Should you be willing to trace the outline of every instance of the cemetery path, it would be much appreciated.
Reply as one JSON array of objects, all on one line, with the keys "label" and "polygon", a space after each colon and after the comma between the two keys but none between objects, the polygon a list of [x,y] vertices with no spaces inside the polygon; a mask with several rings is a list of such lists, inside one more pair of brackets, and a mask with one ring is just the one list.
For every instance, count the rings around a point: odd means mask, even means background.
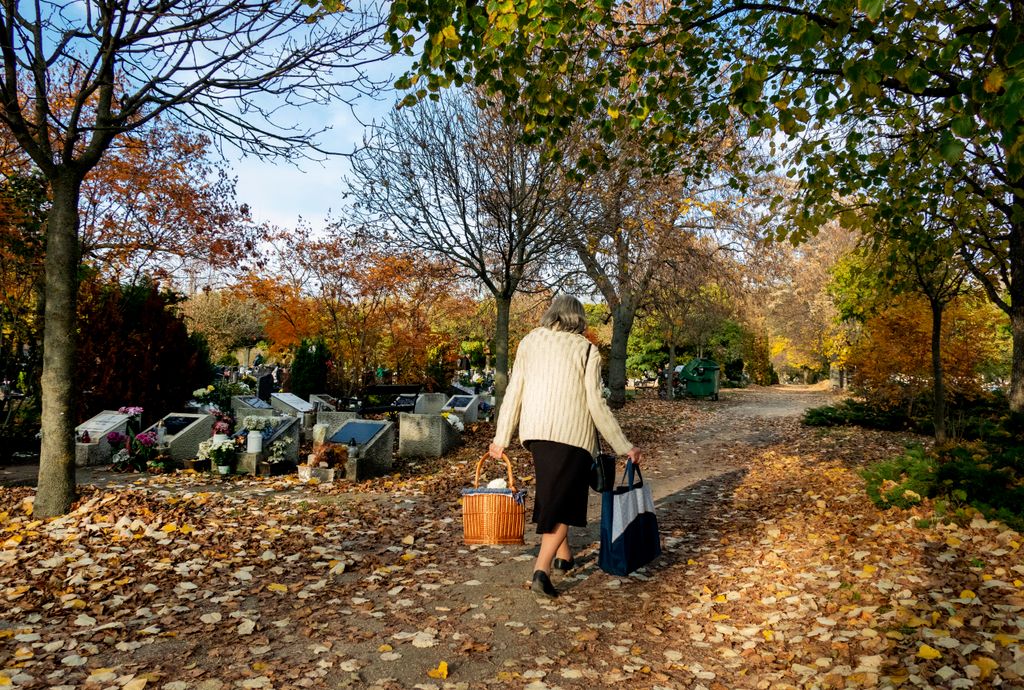
[{"label": "cemetery path", "polygon": [[[239,480],[211,485],[198,475],[151,476],[138,485],[86,488],[73,514],[43,523],[26,514],[31,489],[4,489],[0,495],[0,592],[8,606],[0,621],[0,687],[220,690],[231,688],[607,688],[624,682],[635,688],[984,687],[1021,685],[1024,668],[1020,535],[978,518],[966,526],[933,524],[928,504],[910,512],[880,512],[867,501],[856,470],[869,461],[895,455],[911,437],[853,429],[816,430],[798,424],[801,410],[829,401],[828,393],[807,388],[725,390],[719,402],[639,400],[618,413],[631,440],[645,448],[644,475],[655,491],[665,554],[649,568],[628,578],[608,577],[595,565],[599,510],[591,509],[591,527],[571,533],[580,567],[554,582],[563,594],[555,601],[539,600],[527,587],[538,538],[528,532],[525,547],[463,547],[457,495],[487,444],[491,428],[480,424],[455,456],[437,461],[398,462],[395,475],[354,485],[306,486],[289,479]],[[531,471],[525,451],[512,450],[517,475],[529,486]]]}]

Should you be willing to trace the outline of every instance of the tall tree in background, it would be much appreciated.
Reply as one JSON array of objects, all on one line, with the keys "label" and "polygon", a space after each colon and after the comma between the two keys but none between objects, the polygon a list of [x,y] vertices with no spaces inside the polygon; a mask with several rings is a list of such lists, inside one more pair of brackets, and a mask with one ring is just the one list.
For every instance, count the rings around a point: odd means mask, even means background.
[{"label": "tall tree in background", "polygon": [[233,292],[211,290],[196,293],[182,303],[180,309],[191,333],[201,334],[209,345],[211,358],[216,362],[239,348],[252,348],[265,337],[265,318],[261,305],[255,300]]},{"label": "tall tree in background", "polygon": [[[1010,315],[1014,344],[1010,408],[1024,410],[1024,107],[1024,1],[982,0],[975,2],[840,0],[824,3],[813,0],[706,0],[662,4],[658,12],[639,15],[621,11],[621,5],[578,0],[548,3],[465,4],[460,0],[393,3],[388,37],[394,47],[412,53],[424,45],[407,78],[427,85],[418,95],[470,80],[486,92],[527,95],[508,102],[512,114],[538,135],[557,141],[585,120],[603,137],[623,121],[641,124],[645,142],[655,160],[673,159],[679,138],[700,131],[700,122],[725,121],[736,108],[752,119],[751,133],[783,133],[793,145],[786,172],[799,183],[797,204],[779,200],[795,221],[780,227],[785,235],[802,240],[854,203],[884,206],[883,218],[896,219],[929,205],[928,195],[952,195],[984,211],[984,222],[960,227],[982,263],[1002,265],[1002,271],[979,270],[987,295]],[[903,159],[914,161],[928,185],[895,183],[890,170]],[[644,85],[643,94],[627,87],[609,97],[606,87],[623,83]],[[586,61],[602,61],[603,70],[580,69]],[[544,97],[542,108],[530,107]]]},{"label": "tall tree in background", "polygon": [[493,113],[474,106],[469,94],[447,93],[439,100],[400,110],[379,126],[352,161],[356,218],[369,227],[384,233],[384,242],[394,243],[408,251],[421,251],[454,264],[462,274],[480,282],[496,301],[497,315],[494,337],[495,395],[499,404],[507,383],[508,366],[509,314],[513,295],[527,287],[559,239],[565,220],[565,206],[557,202],[566,182],[556,161],[543,158],[540,147],[523,144],[521,130],[505,123]]},{"label": "tall tree in background", "polygon": [[174,0],[153,4],[130,0],[78,3],[2,0],[0,16],[0,122],[49,183],[53,202],[46,222],[44,360],[42,378],[42,446],[35,509],[40,517],[66,513],[74,498],[74,440],[76,279],[79,261],[79,204],[83,181],[121,136],[163,116],[200,129],[255,153],[288,153],[313,143],[315,134],[280,119],[290,105],[353,96],[348,87],[369,87],[363,67],[379,37],[379,23],[373,12],[345,11],[311,23],[312,10],[300,3],[268,3],[257,0]]}]

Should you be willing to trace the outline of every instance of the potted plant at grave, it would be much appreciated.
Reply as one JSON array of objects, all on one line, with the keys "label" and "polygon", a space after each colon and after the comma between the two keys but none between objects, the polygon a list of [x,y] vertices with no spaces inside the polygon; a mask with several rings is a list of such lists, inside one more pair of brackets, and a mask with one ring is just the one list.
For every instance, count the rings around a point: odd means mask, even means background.
[{"label": "potted plant at grave", "polygon": [[295,469],[295,463],[287,461],[287,452],[291,445],[291,439],[283,438],[272,443],[267,450],[267,456],[266,461],[260,463],[260,474],[268,474],[272,476],[279,476],[290,472]]},{"label": "potted plant at grave", "polygon": [[230,441],[216,443],[208,450],[208,455],[212,465],[216,467],[219,474],[224,475],[230,474],[233,470],[237,455],[234,443]]},{"label": "potted plant at grave", "polygon": [[[234,468],[234,462],[239,457],[234,447],[234,442],[229,439],[223,440],[208,438],[200,444],[196,456],[197,463],[209,464],[217,469],[219,474],[230,474]],[[195,465],[192,469],[201,469]]]}]

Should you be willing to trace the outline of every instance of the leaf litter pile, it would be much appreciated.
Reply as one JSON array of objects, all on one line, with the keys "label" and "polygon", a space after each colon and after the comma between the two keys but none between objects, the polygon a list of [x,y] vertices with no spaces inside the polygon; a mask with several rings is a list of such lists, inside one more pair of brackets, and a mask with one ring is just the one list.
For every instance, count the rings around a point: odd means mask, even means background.
[{"label": "leaf litter pile", "polygon": [[[303,485],[292,478],[216,480],[191,473],[128,479],[101,489],[84,487],[72,513],[46,522],[31,516],[31,489],[3,489],[0,495],[0,639],[0,688],[165,688],[169,690],[239,688],[592,688],[624,683],[637,688],[843,688],[847,687],[1024,688],[1024,575],[1020,534],[978,517],[961,526],[936,520],[927,504],[910,511],[879,511],[866,499],[857,468],[898,452],[907,438],[879,432],[805,429],[794,416],[738,416],[736,401],[773,405],[773,390],[730,392],[720,403],[638,400],[619,414],[629,435],[648,450],[644,464],[657,498],[665,554],[656,564],[626,579],[609,576],[596,569],[596,511],[590,529],[572,533],[580,568],[553,580],[563,594],[555,601],[539,600],[527,589],[538,540],[528,524],[526,547],[466,547],[461,544],[460,489],[469,485],[492,429],[479,424],[456,453],[442,460],[396,461],[394,475],[357,484]],[[517,478],[531,488],[529,455],[519,448],[511,450]],[[487,464],[489,477],[500,476],[501,466]]]}]

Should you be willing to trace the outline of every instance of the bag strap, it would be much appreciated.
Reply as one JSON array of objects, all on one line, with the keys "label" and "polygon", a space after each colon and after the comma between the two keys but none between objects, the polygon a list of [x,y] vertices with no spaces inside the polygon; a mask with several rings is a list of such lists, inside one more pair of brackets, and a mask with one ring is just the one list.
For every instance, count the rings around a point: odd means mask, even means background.
[{"label": "bag strap", "polygon": [[[513,492],[517,491],[515,484],[512,465],[510,460],[506,453],[502,453],[502,458],[506,465],[508,478],[508,488]],[[474,483],[474,489],[479,487],[480,476],[484,462],[490,457],[489,453],[484,453],[476,465],[476,469]]]},{"label": "bag strap", "polygon": [[[602,438],[595,422],[593,425],[595,436],[597,437],[598,455],[603,454],[603,447]],[[586,370],[589,363],[591,352],[593,348],[593,343],[589,343],[588,346],[587,356],[585,361],[584,372],[584,378],[586,375]]]},{"label": "bag strap", "polygon": [[[627,459],[623,475],[618,484],[621,486],[625,481],[626,489],[630,491],[643,486],[643,480],[641,471],[639,466],[635,465],[631,459]],[[639,481],[635,481],[638,477]]]}]

